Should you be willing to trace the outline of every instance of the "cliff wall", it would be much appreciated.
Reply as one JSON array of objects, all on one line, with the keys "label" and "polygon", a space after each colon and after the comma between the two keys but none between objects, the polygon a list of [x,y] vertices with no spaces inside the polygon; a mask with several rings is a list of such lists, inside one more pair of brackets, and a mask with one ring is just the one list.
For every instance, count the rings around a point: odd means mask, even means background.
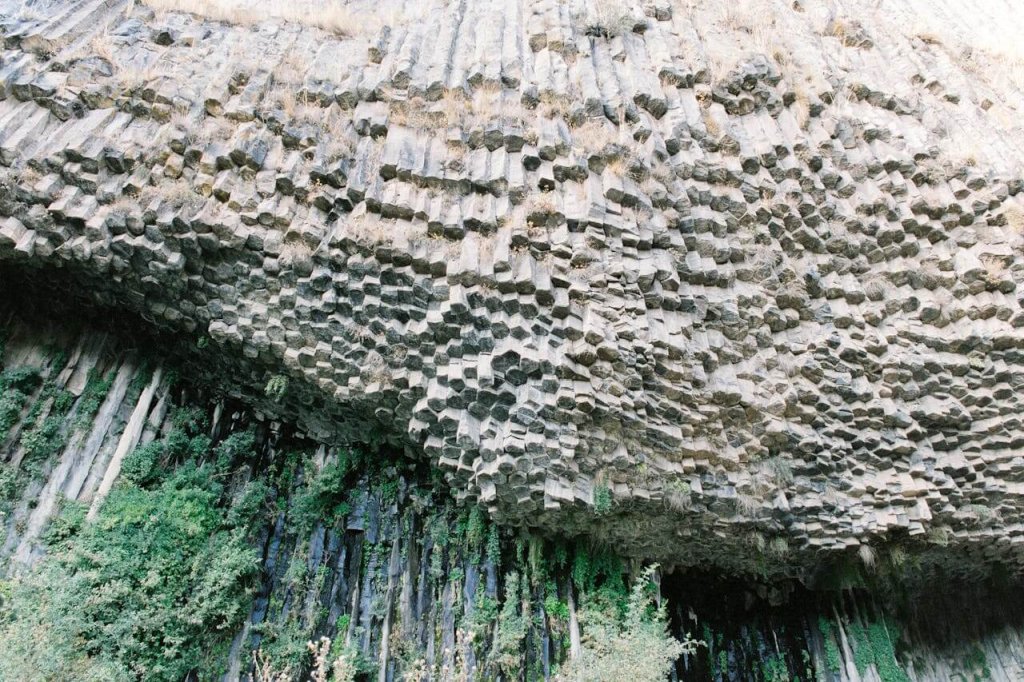
[{"label": "cliff wall", "polygon": [[[103,323],[0,315],[0,386],[0,678],[15,680],[253,680],[255,655],[291,672],[278,680],[307,679],[306,641],[326,637],[355,662],[361,680],[416,682],[476,679],[551,680],[564,671],[573,649],[590,634],[593,603],[619,593],[623,579],[638,576],[636,565],[617,556],[614,548],[493,525],[477,507],[458,503],[430,467],[385,448],[325,447],[219,392],[217,384],[148,335],[130,336]],[[858,562],[837,568],[812,591],[795,581],[724,578],[715,571],[662,568],[655,580],[674,635],[689,633],[706,643],[674,665],[671,679],[701,681],[897,682],[901,680],[1018,680],[1024,673],[1024,611],[1018,578],[963,582],[953,577],[908,589],[885,581],[882,560],[874,570]],[[224,557],[246,556],[241,565]],[[174,546],[160,547],[169,533]]]},{"label": "cliff wall", "polygon": [[1008,3],[742,3],[727,10],[664,2],[634,4],[533,2],[353,3],[311,26],[252,17],[229,3],[205,3],[206,17],[114,0],[24,3],[2,0],[0,71],[0,260],[10,281],[40,283],[181,334],[185,344],[215,346],[235,371],[233,389],[323,444],[381,440],[437,465],[457,499],[483,507],[494,521],[565,537],[594,536],[640,558],[805,578],[830,561],[910,551],[931,566],[969,574],[1021,563],[1021,438],[1016,391],[1021,381],[1021,198],[1020,58],[1006,37],[1020,35],[1022,16]]}]

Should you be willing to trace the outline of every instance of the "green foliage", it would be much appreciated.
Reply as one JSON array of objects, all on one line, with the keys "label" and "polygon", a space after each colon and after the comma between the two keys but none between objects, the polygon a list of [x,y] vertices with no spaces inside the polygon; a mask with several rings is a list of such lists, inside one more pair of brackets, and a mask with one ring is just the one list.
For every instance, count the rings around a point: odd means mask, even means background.
[{"label": "green foliage", "polygon": [[60,513],[51,523],[44,534],[43,539],[46,544],[53,547],[58,547],[70,540],[80,532],[85,523],[88,505],[63,499],[60,502]]},{"label": "green foliage", "polygon": [[488,529],[487,540],[485,554],[489,562],[496,566],[500,563],[501,552],[499,531],[497,526],[493,524]]},{"label": "green foliage", "polygon": [[[255,434],[253,429],[232,433],[219,443],[215,448],[216,466],[218,471],[225,472],[229,470],[232,464],[249,457],[253,454],[255,447]],[[191,454],[204,444],[208,446],[209,441],[203,436],[197,436],[190,440],[188,448]],[[200,439],[197,444],[195,439]]]},{"label": "green foliage", "polygon": [[[33,475],[47,458],[64,447],[67,439],[64,427],[64,417],[74,404],[74,396],[66,391],[45,385],[25,417],[25,421],[33,426],[21,433],[20,444],[25,451],[22,466]],[[0,377],[0,440],[6,439],[11,429],[19,420],[21,411],[28,399],[28,395],[41,383],[37,369],[32,368],[20,368],[4,372]],[[45,407],[49,407],[49,414],[43,419],[39,418]]]},{"label": "green foliage", "polygon": [[855,621],[848,624],[847,631],[849,637],[852,645],[854,656],[854,662],[859,674],[863,675],[866,671],[869,665],[873,663],[874,657],[870,647],[870,643],[867,636],[867,632],[862,623]]},{"label": "green foliage", "polygon": [[552,623],[559,628],[569,620],[569,613],[568,604],[559,598],[557,588],[554,581],[548,581],[545,587],[546,596],[543,605],[544,611]]},{"label": "green foliage", "polygon": [[312,629],[302,623],[294,613],[282,618],[281,614],[270,612],[275,618],[270,618],[252,628],[253,634],[262,637],[259,648],[262,653],[276,665],[293,669],[299,669],[308,664],[310,654],[307,644],[312,636]]},{"label": "green foliage", "polygon": [[378,487],[381,501],[385,504],[391,504],[397,499],[398,487],[398,480],[387,480],[381,482]]},{"label": "green foliage", "polygon": [[874,665],[882,682],[908,682],[909,678],[899,664],[896,658],[894,644],[899,638],[899,631],[887,618],[868,622],[867,627],[859,621],[852,621],[847,627],[852,645],[855,665],[862,676],[870,665]]},{"label": "green foliage", "polygon": [[506,575],[505,597],[500,610],[494,641],[493,663],[508,679],[517,678],[522,665],[523,644],[527,631],[527,619],[524,615],[524,610],[520,577],[518,573],[514,571]]},{"label": "green foliage", "polygon": [[121,466],[120,477],[122,481],[139,486],[144,486],[150,482],[156,473],[159,463],[165,452],[164,445],[156,440],[140,446],[124,458]]},{"label": "green foliage", "polygon": [[187,435],[193,435],[201,433],[205,431],[209,428],[209,423],[206,412],[202,408],[193,406],[194,407],[180,408],[175,411],[172,419],[172,423],[175,428],[184,430]]},{"label": "green foliage", "polygon": [[258,505],[251,505],[246,514],[229,514],[229,501],[211,466],[188,463],[160,479],[153,475],[160,452],[167,444],[143,446],[125,460],[129,475],[112,489],[94,522],[86,522],[82,505],[66,505],[46,536],[51,555],[12,589],[10,601],[0,617],[0,679],[38,680],[61,679],[90,680],[181,680],[194,670],[204,679],[216,674],[231,636],[249,611],[250,585],[258,569],[258,557],[250,538]]},{"label": "green foliage", "polygon": [[467,548],[473,553],[475,558],[486,538],[487,524],[484,514],[481,508],[477,506],[473,506],[469,511],[465,534]]},{"label": "green foliage", "polygon": [[567,677],[571,680],[602,682],[629,680],[636,682],[660,682],[666,679],[671,665],[684,653],[694,653],[701,643],[688,638],[682,642],[668,634],[666,610],[654,606],[651,582],[656,566],[650,566],[638,577],[628,595],[624,612],[601,598],[587,598],[580,611],[582,651],[578,659],[570,664]]},{"label": "green foliage", "polygon": [[791,678],[784,656],[780,653],[774,653],[763,659],[761,663],[761,671],[764,682],[790,682]]},{"label": "green foliage", "polygon": [[594,512],[599,515],[604,515],[610,512],[612,505],[612,498],[610,489],[606,485],[598,484],[594,486],[593,495]]},{"label": "green foliage", "polygon": [[36,463],[44,460],[62,448],[66,441],[61,431],[63,420],[58,415],[48,417],[27,432],[23,433],[20,442],[25,451],[25,461]]},{"label": "green foliage", "polygon": [[23,393],[13,388],[2,391],[4,392],[0,396],[0,442],[5,441],[10,431],[18,421],[22,409],[28,397]]},{"label": "green foliage", "polygon": [[112,371],[105,377],[98,375],[95,368],[89,371],[85,388],[79,400],[79,408],[75,418],[75,428],[81,430],[90,427],[95,416],[110,390],[115,375]]},{"label": "green foliage", "polygon": [[42,382],[38,369],[34,367],[20,367],[6,370],[0,375],[0,391],[16,390],[24,394],[30,393],[34,390],[39,387]]},{"label": "green foliage", "polygon": [[975,644],[964,658],[963,665],[964,669],[969,673],[973,682],[981,682],[992,679],[991,669],[988,664],[986,656],[984,652],[979,646]]},{"label": "green foliage", "polygon": [[574,555],[572,570],[572,578],[577,590],[582,593],[593,592],[600,582],[609,591],[621,596],[625,596],[625,586],[622,577],[624,571],[621,561],[616,555],[605,549],[590,552],[582,546],[578,546]]},{"label": "green foliage", "polygon": [[899,639],[899,632],[891,622],[884,618],[868,624],[868,635],[877,671],[882,682],[909,682],[909,678],[897,661],[893,642]]},{"label": "green foliage", "polygon": [[830,670],[837,673],[841,671],[841,656],[839,648],[834,635],[832,623],[825,616],[820,616],[818,620],[818,626],[821,633],[824,644],[827,664]]},{"label": "green foliage", "polygon": [[499,611],[498,601],[486,595],[482,581],[477,590],[474,601],[474,607],[466,625],[467,634],[471,635],[474,641],[483,641],[483,636],[497,619]]},{"label": "green foliage", "polygon": [[350,513],[352,507],[348,501],[349,486],[346,479],[350,471],[352,459],[348,453],[341,453],[336,461],[326,464],[318,471],[312,472],[311,468],[307,469],[311,474],[304,487],[295,500],[291,513],[291,519],[296,523],[300,533],[307,531],[313,528],[318,521],[329,527],[334,526]]},{"label": "green foliage", "polygon": [[276,402],[280,402],[287,391],[289,382],[288,377],[283,375],[273,375],[267,382],[264,391],[266,396]]}]

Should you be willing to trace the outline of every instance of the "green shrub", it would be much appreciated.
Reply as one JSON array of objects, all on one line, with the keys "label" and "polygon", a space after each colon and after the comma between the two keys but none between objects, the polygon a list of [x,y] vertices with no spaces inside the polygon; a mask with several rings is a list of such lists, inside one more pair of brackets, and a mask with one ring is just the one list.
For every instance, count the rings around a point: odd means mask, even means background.
[{"label": "green shrub", "polygon": [[89,371],[86,386],[79,400],[79,408],[75,418],[75,427],[81,430],[90,427],[95,416],[110,390],[115,375],[112,371],[105,377],[98,375],[94,369]]},{"label": "green shrub", "polygon": [[51,456],[57,453],[63,448],[67,441],[66,435],[63,431],[63,414],[51,414],[30,430],[22,434],[20,442],[25,452],[23,462],[29,467],[33,467],[40,465]]},{"label": "green shrub", "polygon": [[635,682],[662,682],[667,678],[670,668],[681,655],[694,653],[702,643],[687,637],[684,642],[676,639],[667,632],[667,618],[664,607],[655,607],[651,587],[656,566],[650,566],[636,579],[627,600],[623,613],[613,601],[591,597],[583,604],[580,614],[582,650],[578,659],[572,662],[560,677],[567,680],[595,682],[610,682],[624,680]]},{"label": "green shrub", "polygon": [[120,478],[122,482],[143,486],[149,483],[155,474],[160,461],[165,452],[163,443],[154,441],[138,447],[123,460],[120,472]]},{"label": "green shrub", "polygon": [[839,673],[841,669],[841,656],[839,648],[833,633],[833,627],[831,622],[822,615],[818,621],[818,625],[824,644],[827,665],[831,671]]},{"label": "green shrub", "polygon": [[6,370],[0,375],[0,391],[6,392],[10,390],[15,390],[25,394],[29,394],[34,390],[39,387],[42,382],[38,368],[32,367],[20,367]]},{"label": "green shrub", "polygon": [[350,505],[348,501],[348,485],[346,480],[351,465],[349,456],[341,455],[336,461],[326,464],[318,471],[314,471],[311,467],[307,467],[308,478],[303,489],[297,497],[291,513],[291,519],[299,530],[300,534],[313,528],[318,521],[329,527],[339,523],[350,511]]},{"label": "green shrub", "polygon": [[505,597],[498,616],[494,642],[493,662],[506,679],[516,679],[521,668],[524,642],[527,632],[527,621],[524,614],[520,575],[513,571],[506,576]]},{"label": "green shrub", "polygon": [[274,375],[268,379],[264,391],[266,396],[279,403],[283,398],[288,388],[289,380],[287,376],[281,375]]},{"label": "green shrub", "polygon": [[[84,508],[68,504],[46,537],[51,546],[50,556],[14,586],[0,623],[0,679],[37,680],[181,680],[195,670],[203,680],[217,673],[231,636],[247,615],[251,598],[250,586],[258,570],[259,558],[249,537],[259,505],[252,505],[246,514],[229,514],[229,502],[211,467],[188,463],[159,481],[153,476],[162,446],[152,443],[137,450],[125,460],[128,476],[112,489],[94,522],[84,522]],[[148,480],[152,488],[139,487]]]},{"label": "green shrub", "polygon": [[601,515],[607,514],[611,510],[612,504],[612,497],[610,489],[605,485],[599,484],[594,487],[593,496],[593,500],[594,510],[596,514]]}]

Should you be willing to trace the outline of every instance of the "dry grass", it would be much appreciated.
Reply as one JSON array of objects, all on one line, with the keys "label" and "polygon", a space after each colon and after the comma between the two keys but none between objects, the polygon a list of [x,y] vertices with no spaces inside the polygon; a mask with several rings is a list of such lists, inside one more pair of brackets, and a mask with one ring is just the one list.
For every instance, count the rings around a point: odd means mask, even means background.
[{"label": "dry grass", "polygon": [[548,192],[534,192],[529,195],[523,205],[523,210],[527,216],[541,215],[546,216],[559,212],[559,205],[555,198],[555,192],[552,191]]},{"label": "dry grass", "polygon": [[525,128],[526,122],[521,105],[506,96],[506,92],[499,83],[486,82],[468,92],[460,88],[445,89],[438,100],[432,102],[418,96],[407,100],[394,100],[390,102],[389,121],[395,124],[425,130],[441,130],[457,126],[464,127],[481,126],[494,122]]},{"label": "dry grass", "polygon": [[625,3],[618,0],[589,0],[584,9],[573,16],[577,28],[588,35],[597,37],[612,38],[629,32],[633,29],[634,20],[629,10],[629,3]]},{"label": "dry grass", "polygon": [[37,169],[29,165],[25,165],[18,170],[17,175],[19,183],[30,188],[34,187],[42,177]]},{"label": "dry grass", "polygon": [[665,504],[671,509],[680,512],[689,510],[693,503],[691,486],[687,483],[677,479],[673,479],[666,484],[664,499]]},{"label": "dry grass", "polygon": [[733,2],[717,3],[714,8],[718,13],[718,21],[727,28],[736,31],[751,33],[763,26],[772,15],[771,8],[762,0],[734,0]]},{"label": "dry grass", "polygon": [[708,109],[704,109],[702,115],[702,119],[709,136],[716,138],[720,136],[722,132],[721,126]]},{"label": "dry grass", "polygon": [[311,261],[313,252],[310,246],[303,241],[299,240],[294,240],[288,242],[283,245],[278,259],[281,265],[286,267],[290,267],[300,263],[307,263]]},{"label": "dry grass", "polygon": [[876,563],[876,554],[874,550],[870,545],[862,544],[858,550],[859,557],[864,566],[869,569],[873,569]]},{"label": "dry grass", "polygon": [[87,52],[88,56],[94,56],[105,60],[112,65],[117,65],[114,59],[113,42],[112,38],[105,30],[94,37],[88,45]]},{"label": "dry grass", "polygon": [[170,124],[183,133],[183,139],[186,147],[204,147],[212,141],[215,133],[222,131],[226,121],[222,119],[213,119],[216,123],[210,126],[203,125],[206,117],[200,112],[199,116],[192,116],[188,111],[176,110],[171,114]]},{"label": "dry grass", "polygon": [[111,214],[125,216],[132,214],[140,207],[140,201],[138,197],[122,195],[109,204],[109,210]]},{"label": "dry grass", "polygon": [[[271,72],[275,86],[296,86],[300,84],[312,65],[313,54],[309,51],[297,50],[290,47],[284,54],[281,60],[276,64]],[[280,92],[278,98],[284,95]],[[282,88],[286,91],[291,88]]]},{"label": "dry grass", "polygon": [[810,118],[810,107],[808,94],[803,87],[797,86],[794,90],[795,98],[791,106],[791,110],[800,129],[806,131],[808,127]]},{"label": "dry grass", "polygon": [[559,94],[548,90],[541,93],[539,110],[543,116],[550,119],[555,118],[568,118],[574,100],[570,96]]},{"label": "dry grass", "polygon": [[790,550],[788,542],[785,537],[777,536],[771,540],[768,546],[768,552],[776,556],[784,556],[788,554]]},{"label": "dry grass", "polygon": [[396,125],[423,130],[443,130],[459,123],[462,114],[452,100],[443,100],[448,106],[441,105],[431,106],[425,99],[418,97],[414,97],[408,100],[391,101],[389,107],[389,123]]},{"label": "dry grass", "polygon": [[415,230],[409,221],[386,219],[375,213],[365,212],[350,214],[345,224],[345,229],[349,237],[361,244],[370,247],[392,244],[397,240],[408,239]]},{"label": "dry grass", "polygon": [[1024,209],[1017,206],[1010,206],[1005,209],[1003,214],[1008,232],[1019,236],[1024,234]]},{"label": "dry grass", "polygon": [[171,182],[165,182],[158,184],[152,192],[165,203],[175,210],[183,209],[188,210],[196,210],[203,204],[204,200],[202,196],[198,195],[190,183],[182,178]]},{"label": "dry grass", "polygon": [[985,270],[986,275],[989,281],[996,281],[1001,280],[1007,269],[1007,263],[1005,257],[988,254],[981,256],[980,260]]},{"label": "dry grass", "polygon": [[116,67],[116,78],[118,87],[120,90],[129,92],[137,90],[153,80],[156,76],[156,69],[152,66],[141,67],[135,64],[130,64],[126,66]]},{"label": "dry grass", "polygon": [[603,151],[608,145],[617,143],[620,139],[620,129],[603,118],[587,121],[582,125],[572,129],[573,141],[586,151]]},{"label": "dry grass", "polygon": [[761,507],[761,503],[755,496],[740,493],[735,497],[734,502],[737,513],[744,516],[753,516]]},{"label": "dry grass", "polygon": [[191,13],[211,19],[237,25],[250,25],[270,20],[279,20],[298,23],[323,29],[341,37],[350,37],[355,27],[365,24],[364,18],[359,18],[343,0],[234,0],[143,0],[144,4],[157,11],[171,11]]}]

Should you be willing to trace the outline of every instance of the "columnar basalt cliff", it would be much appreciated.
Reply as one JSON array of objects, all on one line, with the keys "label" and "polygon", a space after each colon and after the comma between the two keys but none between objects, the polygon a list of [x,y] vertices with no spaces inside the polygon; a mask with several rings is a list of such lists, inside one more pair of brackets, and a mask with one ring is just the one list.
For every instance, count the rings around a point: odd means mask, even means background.
[{"label": "columnar basalt cliff", "polygon": [[[173,339],[130,331],[132,327],[64,313],[56,320],[29,305],[27,310],[0,309],[0,442],[6,459],[0,463],[0,680],[304,680],[306,641],[326,637],[355,664],[358,680],[417,682],[466,680],[561,679],[596,603],[614,593],[630,566],[607,547],[500,527],[486,520],[480,507],[458,504],[421,459],[403,458],[385,449],[327,447],[298,437],[294,429],[221,396],[203,353],[180,352]],[[697,635],[704,644],[674,665],[673,680],[836,682],[973,679],[1015,680],[1024,675],[1024,607],[1018,580],[958,581],[953,575],[922,590],[884,581],[883,565],[869,572],[857,560],[821,577],[813,591],[794,581],[723,578],[715,572],[663,568],[658,582],[673,633]],[[574,680],[650,680],[622,661],[619,675],[567,677]],[[281,677],[260,676],[253,656],[292,670]]]},{"label": "columnar basalt cliff", "polygon": [[503,527],[527,528],[549,538],[597,539],[631,558],[809,583],[848,560],[897,565],[909,554],[924,575],[986,576],[998,565],[1016,574],[1024,564],[1024,465],[1017,389],[1022,380],[1024,244],[1024,58],[1013,38],[1024,33],[1024,14],[1001,2],[749,1],[721,7],[679,1],[357,2],[303,14],[274,1],[257,11],[232,1],[0,1],[0,273],[9,290],[73,298],[112,315],[130,315],[221,362],[225,393],[327,445],[375,442],[438,469],[457,503],[479,508]]}]

